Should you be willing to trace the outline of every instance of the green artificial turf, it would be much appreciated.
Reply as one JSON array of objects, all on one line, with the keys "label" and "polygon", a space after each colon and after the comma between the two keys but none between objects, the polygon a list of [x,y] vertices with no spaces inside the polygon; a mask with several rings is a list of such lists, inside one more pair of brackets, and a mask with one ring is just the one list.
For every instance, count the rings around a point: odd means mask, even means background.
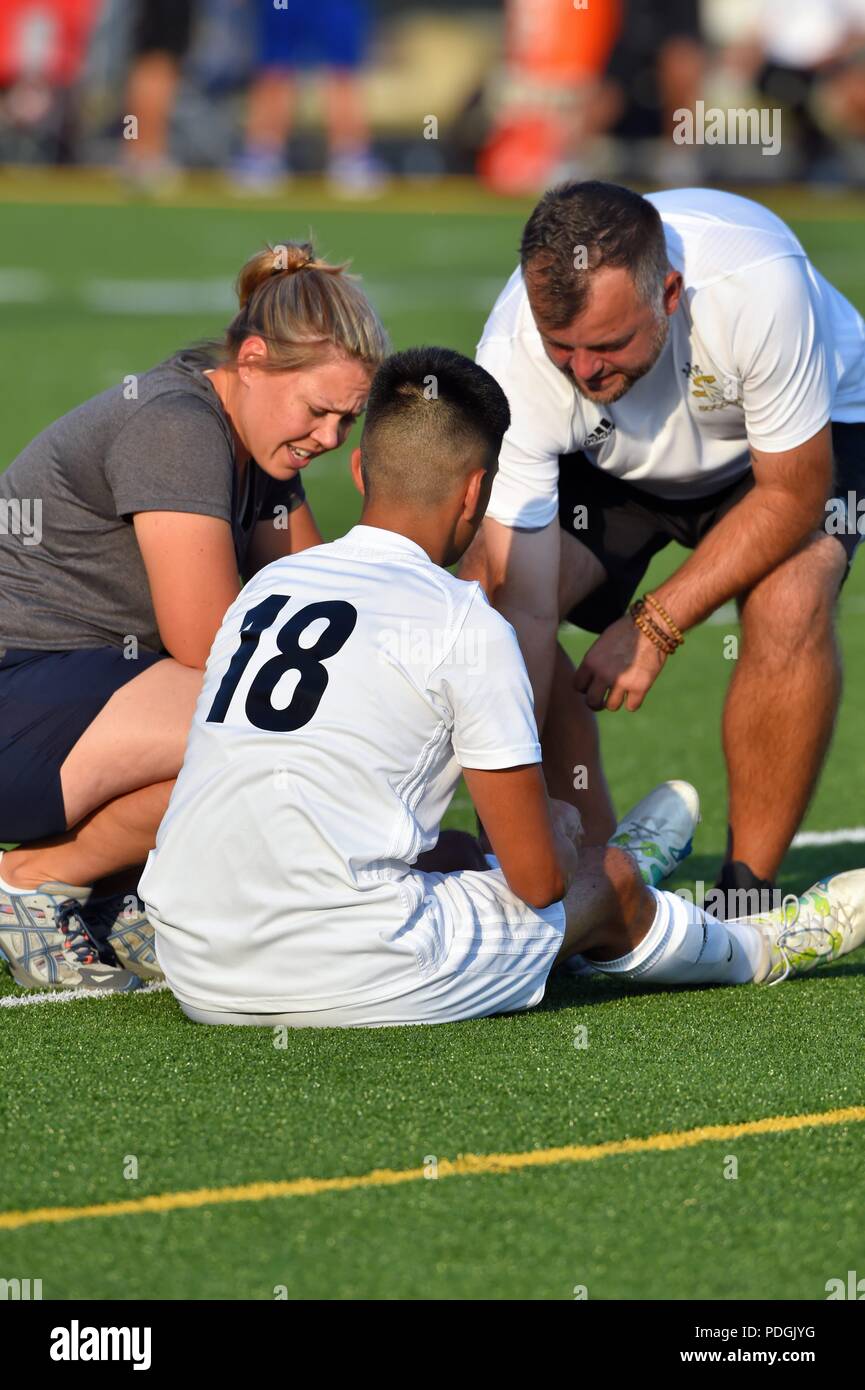
[{"label": "green artificial turf", "polygon": [[[5,1211],[116,1201],[195,1188],[410,1168],[463,1154],[516,1153],[865,1104],[864,950],[811,977],[771,989],[620,993],[605,981],[554,981],[543,1007],[531,1014],[424,1029],[291,1033],[283,1050],[267,1030],[220,1030],[189,1025],[168,994],[0,1009],[0,1205]],[[0,1277],[42,1278],[45,1297],[188,1298],[362,1297],[571,1299],[582,1284],[591,1298],[825,1298],[826,1281],[865,1268],[865,1232],[858,1189],[865,1152],[865,1124],[847,1124],[541,1168],[169,1212],[0,1229]],[[12,271],[29,272],[30,299],[4,304],[0,351],[5,463],[56,415],[188,342],[219,332],[231,313],[226,290],[242,259],[259,245],[313,232],[331,258],[353,257],[398,345],[441,342],[471,352],[496,291],[514,265],[524,205],[436,196],[434,191],[363,210],[339,208],[323,200],[247,207],[126,205],[121,201],[4,203],[0,209],[0,288]],[[620,810],[669,775],[692,779],[703,796],[704,821],[677,885],[712,884],[725,842],[724,778],[719,736],[721,703],[731,668],[723,647],[736,622],[724,613],[693,634],[638,713],[603,716],[604,760]],[[865,568],[845,588],[840,621],[848,684],[835,742],[805,828],[826,831],[862,826]],[[822,271],[865,308],[860,207],[845,199],[842,212],[787,192],[782,206]],[[349,444],[305,475],[312,505],[327,537],[354,523],[359,507],[346,470]],[[865,845],[792,849],[781,879],[786,890],[865,860]],[[471,808],[461,792],[447,823],[471,826]],[[766,768],[766,815],[785,794]],[[179,303],[194,306],[171,313],[172,282],[194,282]],[[680,559],[671,549],[655,562],[655,579]],[[566,642],[577,656],[589,639],[570,632]],[[0,994],[22,994],[2,972]],[[729,1156],[738,1159],[738,1178],[723,1176]]]}]

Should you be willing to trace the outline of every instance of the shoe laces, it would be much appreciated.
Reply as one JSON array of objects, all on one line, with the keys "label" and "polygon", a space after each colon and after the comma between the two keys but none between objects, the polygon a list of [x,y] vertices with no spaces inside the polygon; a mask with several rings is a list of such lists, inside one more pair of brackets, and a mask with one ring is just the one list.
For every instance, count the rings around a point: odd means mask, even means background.
[{"label": "shoe laces", "polygon": [[[633,820],[628,822],[621,836],[637,843],[647,842],[657,844],[659,848],[664,847],[657,842],[662,839],[660,822],[654,822],[650,820],[640,821]],[[618,834],[615,839],[619,838]]]},{"label": "shoe laces", "polygon": [[85,919],[83,907],[79,900],[70,898],[63,901],[56,912],[56,924],[64,939],[64,950],[78,965],[87,965],[96,964],[100,959],[100,948]]},{"label": "shoe laces", "polygon": [[643,821],[629,820],[621,833],[630,837],[635,835],[650,836],[657,835],[657,826],[648,821]]},{"label": "shoe laces", "polygon": [[[786,900],[794,902],[795,908],[791,920],[785,924],[776,939],[776,946],[780,953],[784,964],[784,972],[772,984],[781,983],[787,979],[794,968],[791,955],[800,954],[803,949],[812,949],[818,958],[830,958],[834,949],[833,931],[830,925],[831,918],[830,914],[820,914],[822,920],[810,921],[802,926],[798,925],[802,904],[801,898],[791,896]],[[842,928],[850,931],[852,927],[850,915],[842,903],[835,904],[834,914]],[[793,937],[808,933],[814,935],[817,939],[815,945],[805,948],[794,944]],[[786,912],[786,905],[782,903],[782,911]]]}]

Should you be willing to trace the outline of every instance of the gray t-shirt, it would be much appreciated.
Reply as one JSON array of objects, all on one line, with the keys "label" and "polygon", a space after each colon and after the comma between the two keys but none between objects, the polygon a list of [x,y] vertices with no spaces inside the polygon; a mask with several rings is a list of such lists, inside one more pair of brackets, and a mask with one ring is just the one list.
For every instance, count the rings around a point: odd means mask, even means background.
[{"label": "gray t-shirt", "polygon": [[187,512],[222,518],[231,524],[239,573],[244,574],[247,549],[256,521],[285,516],[274,508],[293,510],[305,500],[300,478],[285,482],[270,478],[251,460],[240,488],[229,421],[204,371],[215,364],[204,349],[189,349],[146,372],[85,402],[40,433],[0,476],[0,658],[5,649],[67,650],[122,645],[134,636],[143,650],[162,651],[147,576],[132,524],[135,512],[159,510]]}]

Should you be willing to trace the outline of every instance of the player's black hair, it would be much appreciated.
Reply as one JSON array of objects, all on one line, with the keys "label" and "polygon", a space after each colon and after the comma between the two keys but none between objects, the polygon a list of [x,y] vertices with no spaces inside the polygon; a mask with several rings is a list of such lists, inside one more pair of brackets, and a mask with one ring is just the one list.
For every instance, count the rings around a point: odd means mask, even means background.
[{"label": "player's black hair", "polygon": [[533,211],[523,231],[520,249],[522,271],[528,283],[533,306],[551,328],[565,328],[586,306],[593,271],[603,266],[628,268],[638,292],[646,302],[659,302],[669,265],[662,219],[652,203],[633,191],[617,184],[595,181],[567,181],[547,190]]},{"label": "player's black hair", "polygon": [[389,495],[419,502],[441,500],[465,473],[467,461],[494,469],[511,418],[507,398],[498,383],[485,369],[454,350],[438,347],[415,347],[388,356],[376,372],[369,395],[361,444],[361,467],[368,498],[385,489]]}]

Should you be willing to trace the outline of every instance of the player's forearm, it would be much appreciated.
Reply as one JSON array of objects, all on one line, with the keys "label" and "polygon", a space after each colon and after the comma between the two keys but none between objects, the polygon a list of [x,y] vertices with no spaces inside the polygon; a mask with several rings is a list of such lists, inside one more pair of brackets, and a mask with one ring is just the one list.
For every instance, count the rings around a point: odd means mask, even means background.
[{"label": "player's forearm", "polygon": [[792,554],[820,521],[823,513],[808,499],[795,498],[789,491],[757,486],[742,499],[705,537],[685,563],[656,590],[656,595],[684,631],[696,626],[722,605],[750,588]]}]

